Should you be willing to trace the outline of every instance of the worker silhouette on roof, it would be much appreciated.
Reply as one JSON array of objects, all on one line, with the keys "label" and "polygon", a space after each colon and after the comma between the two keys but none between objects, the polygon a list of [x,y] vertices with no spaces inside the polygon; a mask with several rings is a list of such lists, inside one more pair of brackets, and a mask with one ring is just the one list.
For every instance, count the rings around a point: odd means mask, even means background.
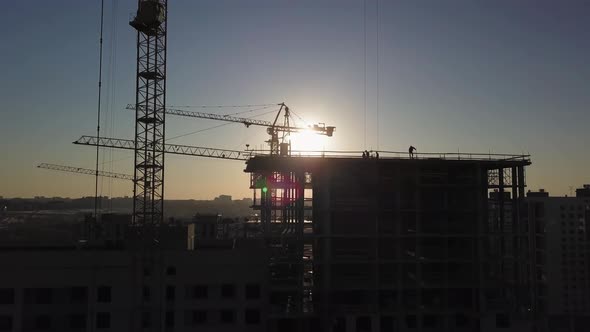
[{"label": "worker silhouette on roof", "polygon": [[410,146],[408,151],[409,153],[410,160],[411,159],[415,158],[414,157],[414,151],[416,151],[416,148],[412,146]]}]

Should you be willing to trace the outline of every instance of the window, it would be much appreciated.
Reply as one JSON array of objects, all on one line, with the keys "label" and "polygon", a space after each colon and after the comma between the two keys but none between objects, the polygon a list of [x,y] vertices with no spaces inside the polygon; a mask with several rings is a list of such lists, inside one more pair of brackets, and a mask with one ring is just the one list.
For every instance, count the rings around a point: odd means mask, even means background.
[{"label": "window", "polygon": [[423,327],[428,328],[433,328],[437,326],[437,316],[433,315],[424,315],[423,318]]},{"label": "window", "polygon": [[255,309],[246,309],[245,312],[245,320],[246,324],[252,325],[261,323],[260,322],[260,311]]},{"label": "window", "polygon": [[455,325],[458,327],[466,327],[468,324],[468,317],[464,314],[456,314],[455,317]]},{"label": "window", "polygon": [[246,299],[259,299],[260,297],[260,285],[258,284],[246,284],[245,289],[245,295]]},{"label": "window", "polygon": [[407,315],[406,317],[405,315],[406,326],[409,328],[416,328],[417,324],[416,316],[412,315]]},{"label": "window", "polygon": [[69,323],[69,327],[72,329],[86,329],[86,315],[84,314],[72,314],[68,316]]},{"label": "window", "polygon": [[361,316],[356,318],[356,331],[371,331],[371,318],[368,316]]},{"label": "window", "polygon": [[333,322],[333,327],[332,331],[335,332],[345,332],[346,330],[346,322],[345,318],[341,317],[337,317],[335,320],[334,324]]},{"label": "window", "polygon": [[223,284],[221,287],[221,294],[223,298],[234,298],[235,296],[235,286],[231,284]]},{"label": "window", "polygon": [[197,285],[193,287],[192,292],[192,298],[195,299],[203,299],[208,297],[208,289],[206,285]]},{"label": "window", "polygon": [[51,329],[51,320],[50,316],[46,315],[40,315],[36,317],[35,321],[35,325],[36,329],[41,330],[46,330]]},{"label": "window", "polygon": [[168,266],[166,272],[167,275],[170,276],[175,276],[176,274],[176,268],[173,266]]},{"label": "window", "polygon": [[110,312],[98,312],[96,315],[96,327],[99,329],[106,329],[110,328],[111,322]]},{"label": "window", "polygon": [[174,327],[174,312],[172,311],[167,311],[165,317],[165,323],[166,327]]},{"label": "window", "polygon": [[392,316],[381,316],[380,319],[380,330],[381,332],[385,332],[394,331],[394,320]]},{"label": "window", "polygon": [[38,288],[36,289],[35,290],[35,303],[40,304],[51,304],[52,300],[52,297],[53,293],[51,288]]},{"label": "window", "polygon": [[146,277],[150,276],[151,274],[151,270],[149,268],[145,267],[144,269],[143,267],[143,276]]},{"label": "window", "polygon": [[508,314],[502,313],[497,313],[496,316],[496,327],[499,328],[509,328],[510,326],[510,318]]},{"label": "window", "polygon": [[142,328],[149,328],[151,325],[151,316],[149,312],[142,312],[141,320],[141,324]]},{"label": "window", "polygon": [[220,322],[223,323],[234,323],[235,321],[235,314],[233,310],[225,309],[220,311]]},{"label": "window", "polygon": [[13,304],[14,304],[14,298],[15,294],[14,289],[10,288],[0,288],[0,305]]},{"label": "window", "polygon": [[87,288],[85,287],[73,287],[71,288],[70,289],[70,303],[85,303],[87,300]]},{"label": "window", "polygon": [[104,303],[110,303],[111,301],[111,287],[109,286],[99,286],[97,289],[97,302]]},{"label": "window", "polygon": [[205,310],[196,310],[192,312],[192,323],[195,324],[205,324],[207,321],[207,311]]},{"label": "window", "polygon": [[2,314],[1,316],[0,314],[0,331],[12,331],[13,325],[13,319],[11,315]]},{"label": "window", "polygon": [[175,299],[175,286],[171,285],[168,285],[166,288],[166,300],[169,301],[174,301]]},{"label": "window", "polygon": [[143,286],[142,291],[142,295],[143,301],[148,302],[150,301],[151,297],[151,292],[149,286]]}]

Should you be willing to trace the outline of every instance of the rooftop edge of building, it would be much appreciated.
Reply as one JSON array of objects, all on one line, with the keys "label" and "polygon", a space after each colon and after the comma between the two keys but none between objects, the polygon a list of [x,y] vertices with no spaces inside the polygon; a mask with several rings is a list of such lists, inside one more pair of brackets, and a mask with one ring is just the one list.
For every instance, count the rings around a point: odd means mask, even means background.
[{"label": "rooftop edge of building", "polygon": [[342,153],[334,151],[327,151],[326,153],[317,155],[292,154],[291,156],[280,156],[260,155],[254,156],[247,160],[245,172],[270,171],[294,171],[298,170],[311,171],[318,169],[332,163],[356,163],[363,162],[392,163],[396,164],[401,163],[412,164],[417,166],[426,165],[440,165],[449,163],[458,164],[479,164],[492,169],[507,167],[529,166],[531,163],[530,155],[487,154],[469,153],[429,153],[415,154],[411,157],[407,152],[405,156],[399,152],[377,151],[367,151],[368,156],[363,153],[363,151]]}]

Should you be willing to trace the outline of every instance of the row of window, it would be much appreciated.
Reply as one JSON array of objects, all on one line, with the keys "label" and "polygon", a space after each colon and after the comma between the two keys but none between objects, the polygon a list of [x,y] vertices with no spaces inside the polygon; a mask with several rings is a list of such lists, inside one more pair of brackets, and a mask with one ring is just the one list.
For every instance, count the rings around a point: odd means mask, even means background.
[{"label": "row of window", "polygon": [[[432,329],[439,329],[443,327],[444,321],[444,317],[426,314],[420,318],[415,315],[406,315],[399,320],[392,316],[380,316],[380,331],[397,331],[396,326],[403,327],[410,329],[416,329],[419,322],[423,328]],[[348,330],[363,331],[372,331],[372,319],[368,316],[358,316],[353,322],[353,326],[349,325],[347,330],[347,320],[343,317],[336,318],[333,323],[332,327],[332,331],[337,332],[344,332]],[[449,317],[449,323],[461,328],[468,328],[472,323],[472,319],[466,315],[462,314],[457,314],[453,317]],[[496,327],[510,327],[510,318],[506,315],[499,314],[496,318]]]},{"label": "row of window", "polygon": [[[26,288],[24,291],[24,302],[30,304],[51,304],[55,302],[56,293],[56,289],[48,288]],[[83,303],[87,302],[88,296],[88,287],[72,287],[68,289],[68,301],[71,303]],[[96,290],[96,301],[100,303],[111,303],[111,286],[99,286]],[[0,305],[5,305],[14,304],[15,298],[15,290],[12,288],[0,288]]]},{"label": "row of window", "polygon": [[[25,320],[25,329],[46,330],[50,330],[54,328],[55,322],[50,315],[38,315]],[[82,313],[77,314],[71,314],[67,316],[67,324],[70,329],[86,329],[87,325],[87,315]],[[97,329],[107,329],[111,327],[111,314],[108,312],[97,312],[95,321]],[[12,315],[0,314],[0,331],[11,331],[13,327],[13,319]]]},{"label": "row of window", "polygon": [[[209,324],[213,323],[232,324],[236,323],[237,317],[237,311],[230,309],[222,309],[217,312],[210,310],[194,310],[185,312],[185,326],[191,326]],[[253,325],[260,324],[261,320],[261,315],[259,309],[244,309],[244,322],[249,325]]]},{"label": "row of window", "polygon": [[[578,289],[577,285],[576,284],[570,285],[565,284],[563,287],[564,290],[571,289]],[[585,289],[584,285],[580,285],[579,289]]]},{"label": "row of window", "polygon": [[[578,230],[578,232],[577,232],[579,235],[583,235],[585,232],[582,230]],[[570,230],[569,233],[571,235],[575,234],[576,233],[575,230]],[[562,230],[562,235],[566,235],[567,233],[567,231],[566,230]],[[581,237],[580,240],[582,240]]]},{"label": "row of window", "polygon": [[581,266],[585,266],[586,264],[585,260],[580,259],[579,262],[577,259],[573,258],[569,260],[562,260],[562,268],[564,268],[567,266],[568,266],[573,269],[576,262],[577,261]]},{"label": "row of window", "polygon": [[[582,253],[580,253],[576,254],[576,252],[570,252],[569,254],[565,253],[562,253],[562,262],[565,261],[571,261],[575,262],[577,260],[576,257],[579,257],[580,260],[584,260],[582,259],[586,256]],[[569,256],[569,260],[568,258]]]},{"label": "row of window", "polygon": [[582,214],[578,214],[576,215],[572,213],[570,213],[566,216],[567,215],[563,214],[560,215],[561,219],[566,219],[567,216],[569,219],[573,219],[577,217],[579,219],[584,218],[584,215]]},{"label": "row of window", "polygon": [[[560,210],[564,211],[568,208],[564,205],[561,205],[560,208]],[[577,207],[578,210],[583,210],[584,208],[584,206],[582,205],[578,205]],[[576,208],[574,205],[571,205],[569,206],[570,210],[574,211]]]},{"label": "row of window", "polygon": [[[573,236],[572,235],[569,239],[565,237],[562,237],[562,242],[574,242],[576,238]],[[578,241],[584,241],[584,238],[581,234],[578,238]]]},{"label": "row of window", "polygon": [[561,246],[562,250],[567,251],[568,249],[572,251],[576,251],[577,248],[579,252],[580,251],[585,251],[586,249],[586,245],[580,244],[579,244],[576,249],[576,245],[574,244],[570,244],[569,248],[566,244],[562,244]]},{"label": "row of window", "polygon": [[[233,299],[238,297],[238,287],[233,284],[223,284],[220,286],[196,285],[186,286],[186,299],[206,299],[210,297],[211,289],[215,288],[221,298],[228,299]],[[30,304],[49,304],[56,303],[57,289],[47,288],[26,288],[24,291],[24,302]],[[72,304],[81,303],[86,303],[88,300],[88,287],[72,287],[68,288],[67,301]],[[251,300],[260,299],[261,295],[261,289],[260,284],[245,284],[243,291],[244,298]],[[112,291],[110,286],[99,286],[96,290],[96,302],[101,303],[110,303],[112,299]],[[12,288],[0,288],[0,305],[7,305],[14,304],[15,298],[15,290]],[[165,297],[167,301],[174,301],[176,298],[176,287],[172,285],[167,285],[165,293]],[[150,301],[152,296],[150,287],[144,286],[142,290],[142,297],[143,301]]]},{"label": "row of window", "polygon": [[569,274],[567,273],[574,274],[577,272],[580,274],[585,274],[586,272],[587,271],[583,268],[585,267],[579,267],[576,271],[576,268],[574,267],[568,268],[567,264],[566,266],[562,266],[561,270],[562,274],[567,274],[565,275]]},{"label": "row of window", "polygon": [[586,279],[585,275],[580,275],[572,274],[574,275],[566,276],[568,275],[564,276],[563,280],[566,282],[569,280],[574,281],[578,280],[581,281],[585,281]]},{"label": "row of window", "polygon": [[[213,323],[230,324],[235,324],[237,319],[237,314],[236,310],[228,309],[221,309],[216,313],[211,310],[199,310],[187,311],[185,314],[185,326],[191,326],[209,324]],[[27,320],[28,328],[33,328],[36,330],[50,330],[55,327],[54,317],[47,315],[38,315]],[[67,315],[67,324],[70,329],[87,329],[87,314],[80,313]],[[97,329],[107,329],[111,328],[111,314],[108,312],[97,312],[95,319],[95,324]],[[259,309],[245,309],[243,318],[245,323],[249,325],[258,325],[261,321],[261,315]],[[0,331],[11,331],[13,328],[13,316],[0,313]],[[142,328],[148,328],[152,326],[152,314],[149,312],[143,312],[141,316],[141,324]],[[175,316],[173,311],[167,311],[165,317],[165,323],[166,327],[174,327],[175,323]]]},{"label": "row of window", "polygon": [[[171,276],[175,276],[177,271],[176,272],[176,267],[172,266],[168,266],[166,269],[166,275]],[[148,267],[144,267],[143,270],[143,275],[144,277],[148,277],[152,275],[153,271]]]},{"label": "row of window", "polygon": [[[210,297],[210,290],[214,287],[202,284],[200,285],[186,286],[186,299],[205,299]],[[246,284],[244,287],[244,295],[245,299],[259,299],[261,296],[261,289],[259,284]],[[238,293],[236,285],[230,284],[224,284],[220,286],[219,293],[221,298],[230,299],[236,298]]]}]

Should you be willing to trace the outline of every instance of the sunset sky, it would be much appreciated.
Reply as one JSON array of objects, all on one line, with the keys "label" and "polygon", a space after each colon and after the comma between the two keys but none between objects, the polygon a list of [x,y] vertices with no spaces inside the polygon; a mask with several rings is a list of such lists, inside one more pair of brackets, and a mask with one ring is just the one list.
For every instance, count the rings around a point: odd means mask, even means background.
[{"label": "sunset sky", "polygon": [[[317,142],[317,150],[381,150],[404,151],[412,144],[421,152],[465,152],[531,154],[533,164],[526,170],[528,189],[544,188],[554,195],[564,195],[590,180],[590,130],[590,0],[548,1],[402,0],[291,0],[287,1],[169,0],[168,25],[167,105],[229,105],[286,103],[308,123],[321,122],[337,127],[334,137]],[[36,169],[37,163],[44,162],[93,168],[95,149],[70,143],[82,135],[95,135],[96,125],[100,0],[40,1],[22,0],[3,3],[0,94],[2,103],[0,125],[0,195],[6,197],[58,196],[71,197],[94,195],[94,177]],[[127,24],[137,5],[135,0],[105,0],[105,25],[102,110],[104,136],[133,139],[133,112],[123,109],[135,100],[135,76],[136,32]],[[248,181],[243,162],[168,155],[166,159],[166,198],[207,199],[223,194],[249,198]],[[167,141],[171,143],[232,149],[261,146],[267,138],[266,129],[233,124]],[[170,138],[220,124],[215,122],[168,116],[165,133]],[[132,174],[132,151],[102,151],[104,170]],[[123,181],[103,180],[101,192],[109,196],[131,195],[133,185]],[[220,114],[237,111],[210,109]]]}]

